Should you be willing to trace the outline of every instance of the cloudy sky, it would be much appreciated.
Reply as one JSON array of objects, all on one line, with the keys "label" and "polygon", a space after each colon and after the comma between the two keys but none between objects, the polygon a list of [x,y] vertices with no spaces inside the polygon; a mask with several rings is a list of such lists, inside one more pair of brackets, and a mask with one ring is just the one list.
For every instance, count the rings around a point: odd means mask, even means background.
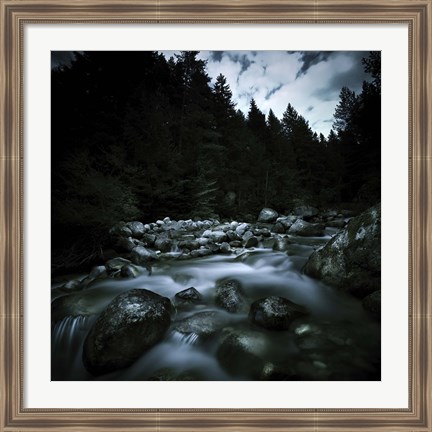
[{"label": "cloudy sky", "polygon": [[[297,111],[307,119],[312,129],[327,136],[333,124],[333,114],[338,101],[341,88],[345,85],[357,93],[361,91],[362,82],[370,77],[364,73],[361,59],[368,56],[368,52],[360,51],[308,51],[298,52],[276,51],[200,51],[199,58],[207,61],[207,70],[213,84],[217,76],[221,73],[226,77],[232,91],[236,107],[247,114],[251,98],[254,98],[259,108],[267,115],[271,107],[279,119],[290,102]],[[68,64],[73,56],[72,52],[53,52],[53,67],[62,64]],[[168,51],[163,54],[168,58],[176,52]]]},{"label": "cloudy sky", "polygon": [[307,119],[313,130],[327,136],[332,126],[334,111],[339,99],[339,94],[342,87],[347,86],[352,90],[360,93],[363,80],[368,80],[369,76],[364,73],[361,59],[368,56],[368,52],[327,51],[321,52],[249,51],[203,51],[199,54],[201,59],[207,60],[207,69],[213,83],[219,73],[225,75],[233,93],[233,100],[237,103],[237,108],[247,113],[251,98],[254,98],[259,108],[266,114],[271,108],[279,119],[290,102],[297,111]]}]

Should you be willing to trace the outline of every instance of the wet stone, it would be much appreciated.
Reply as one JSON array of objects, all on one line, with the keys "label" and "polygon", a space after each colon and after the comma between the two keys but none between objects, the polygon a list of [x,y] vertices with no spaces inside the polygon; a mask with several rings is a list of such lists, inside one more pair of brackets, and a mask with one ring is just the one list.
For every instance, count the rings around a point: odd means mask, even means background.
[{"label": "wet stone", "polygon": [[200,304],[203,302],[203,298],[201,294],[193,287],[191,287],[179,292],[175,295],[174,301],[176,305],[181,305]]},{"label": "wet stone", "polygon": [[245,305],[245,301],[243,291],[239,282],[235,280],[225,280],[221,281],[218,281],[216,285],[216,296],[215,301],[216,305],[221,307],[229,312],[234,313],[238,312],[244,309]]},{"label": "wet stone", "polygon": [[307,314],[306,308],[291,301],[283,297],[271,296],[256,301],[251,305],[249,315],[250,321],[259,326],[272,330],[287,330],[292,322],[296,319]]}]

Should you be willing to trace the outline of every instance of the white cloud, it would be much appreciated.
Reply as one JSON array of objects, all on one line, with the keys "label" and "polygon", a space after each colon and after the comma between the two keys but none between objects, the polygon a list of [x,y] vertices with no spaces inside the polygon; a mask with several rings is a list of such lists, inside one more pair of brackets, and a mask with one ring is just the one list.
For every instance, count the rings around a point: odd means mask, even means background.
[{"label": "white cloud", "polygon": [[251,98],[255,99],[258,107],[267,115],[271,108],[280,119],[289,102],[302,115],[308,120],[313,130],[327,136],[331,128],[335,108],[338,102],[340,89],[345,85],[356,91],[361,90],[362,81],[367,78],[364,74],[360,59],[364,53],[348,52],[334,52],[328,55],[325,61],[320,61],[309,66],[305,72],[296,77],[303,65],[300,52],[268,51],[224,51],[217,59],[221,61],[215,61],[210,52],[202,51],[198,57],[207,61],[207,71],[214,84],[217,76],[221,73],[225,76],[231,89],[236,107],[247,114]]}]

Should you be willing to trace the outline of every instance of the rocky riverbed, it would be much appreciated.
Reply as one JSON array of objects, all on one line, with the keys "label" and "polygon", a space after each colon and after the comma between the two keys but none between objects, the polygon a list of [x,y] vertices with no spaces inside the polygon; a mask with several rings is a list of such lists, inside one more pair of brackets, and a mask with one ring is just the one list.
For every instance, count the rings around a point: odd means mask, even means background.
[{"label": "rocky riverbed", "polygon": [[350,212],[338,211],[320,212],[312,207],[300,207],[288,215],[278,215],[273,209],[262,209],[255,223],[211,220],[172,220],[168,218],[147,224],[136,221],[119,223],[111,229],[111,249],[104,250],[105,263],[90,270],[88,274],[65,277],[52,281],[52,380],[378,380],[380,375],[380,209],[377,205],[355,218]]}]

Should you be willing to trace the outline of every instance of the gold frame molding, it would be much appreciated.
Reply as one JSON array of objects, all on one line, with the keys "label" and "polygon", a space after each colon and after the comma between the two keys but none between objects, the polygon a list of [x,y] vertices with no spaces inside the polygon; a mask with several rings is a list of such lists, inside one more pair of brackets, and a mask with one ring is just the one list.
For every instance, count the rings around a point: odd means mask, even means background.
[{"label": "gold frame molding", "polygon": [[[415,432],[432,431],[432,325],[431,278],[430,263],[432,240],[431,220],[432,132],[432,0],[136,0],[0,0],[0,260],[0,432],[53,431],[156,431],[160,432],[213,430],[218,431],[344,431],[396,431]],[[25,240],[23,230],[23,164],[25,157],[23,149],[23,27],[30,23],[176,23],[246,23],[331,23],[400,23],[409,25],[409,173],[409,302],[409,407],[405,409],[109,409],[35,409],[23,408],[23,247]]]}]

